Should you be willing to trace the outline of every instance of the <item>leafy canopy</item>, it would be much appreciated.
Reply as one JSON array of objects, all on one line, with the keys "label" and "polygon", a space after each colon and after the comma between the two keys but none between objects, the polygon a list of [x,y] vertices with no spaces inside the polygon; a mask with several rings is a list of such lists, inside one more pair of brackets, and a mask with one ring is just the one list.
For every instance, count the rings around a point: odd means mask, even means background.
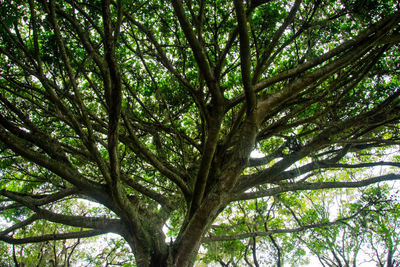
[{"label": "leafy canopy", "polygon": [[[242,263],[258,265],[261,248],[270,248],[275,257],[261,260],[283,262],[284,258],[299,262],[306,262],[306,247],[318,247],[313,253],[325,261],[326,243],[335,246],[334,236],[349,231],[343,224],[354,220],[361,212],[365,221],[377,221],[377,226],[369,226],[368,240],[381,240],[393,257],[396,247],[385,222],[397,218],[392,209],[373,211],[380,202],[373,198],[361,205],[364,193],[345,188],[360,188],[383,181],[398,180],[399,158],[398,154],[400,109],[399,70],[400,15],[397,1],[361,0],[321,1],[278,1],[248,0],[220,1],[190,0],[155,1],[1,0],[0,11],[0,209],[2,221],[8,222],[0,231],[0,240],[12,244],[21,244],[85,238],[110,233],[119,234],[132,249],[137,266],[191,266],[196,261],[218,261],[223,265]],[[329,204],[340,196],[352,196],[351,205]],[[327,242],[312,245],[312,235],[318,235]],[[329,213],[329,207],[336,208],[344,212]],[[201,245],[206,254],[196,257]],[[250,156],[255,149],[261,157]],[[119,242],[115,251],[125,247]],[[352,229],[362,226],[358,220]]]}]

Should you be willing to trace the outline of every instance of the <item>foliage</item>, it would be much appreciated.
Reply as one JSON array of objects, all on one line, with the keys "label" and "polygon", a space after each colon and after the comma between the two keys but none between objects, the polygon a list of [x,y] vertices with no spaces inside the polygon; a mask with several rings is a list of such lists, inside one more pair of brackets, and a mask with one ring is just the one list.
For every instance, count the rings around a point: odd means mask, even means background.
[{"label": "foliage", "polygon": [[[5,225],[0,229],[1,257],[7,253],[20,256],[3,260],[37,265],[40,258],[47,264],[61,254],[65,256],[59,263],[99,265],[103,263],[124,266],[188,266],[218,262],[222,266],[307,264],[311,252],[324,264],[355,264],[361,252],[380,265],[389,264],[398,259],[398,201],[393,198],[385,182],[399,180],[400,58],[400,15],[398,2],[374,0],[305,1],[236,0],[232,1],[176,0],[169,1],[51,0],[1,0],[0,11],[0,219]],[[108,233],[114,233],[101,246],[91,245]],[[45,255],[45,249],[54,251]]]}]

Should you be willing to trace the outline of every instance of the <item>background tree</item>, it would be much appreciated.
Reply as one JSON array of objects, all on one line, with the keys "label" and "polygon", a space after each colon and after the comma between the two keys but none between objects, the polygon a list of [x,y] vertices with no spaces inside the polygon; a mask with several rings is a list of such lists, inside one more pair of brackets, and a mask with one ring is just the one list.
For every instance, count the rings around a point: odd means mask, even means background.
[{"label": "background tree", "polygon": [[[295,232],[335,224],[328,215],[321,219],[318,215],[327,203],[314,205],[314,211],[295,203],[296,195],[306,194],[312,203],[313,195],[324,189],[357,188],[383,181],[398,180],[399,159],[388,154],[398,150],[400,109],[399,68],[400,14],[396,1],[360,0],[324,1],[190,1],[84,1],[66,0],[14,1],[2,0],[0,10],[0,90],[1,212],[12,224],[0,231],[0,240],[13,244],[82,238],[111,233],[121,235],[131,248],[138,266],[192,266],[202,243],[248,238],[247,242],[233,243],[219,263],[236,259],[232,252],[245,248],[244,260],[257,266],[257,235],[267,235],[264,243],[274,249],[277,263],[281,264],[285,250],[303,255],[273,234]],[[81,213],[75,208],[84,200],[97,203],[96,210]],[[244,235],[227,237],[226,232],[213,229],[234,229],[244,226]],[[55,225],[46,232],[25,230],[39,228],[45,221]],[[386,171],[378,175],[367,171],[378,166],[387,166]],[[285,222],[285,211],[297,217],[299,221]],[[66,225],[65,232],[51,232],[59,224]],[[253,149],[264,155],[259,158],[251,158]],[[303,219],[297,214],[310,213]],[[340,220],[352,220],[353,215]]]},{"label": "background tree", "polygon": [[311,252],[317,256],[322,266],[362,266],[365,262],[365,266],[369,266],[373,263],[377,266],[398,266],[400,258],[399,255],[398,241],[399,229],[398,225],[399,221],[398,212],[399,203],[396,195],[390,195],[390,191],[388,186],[380,186],[366,189],[356,200],[344,201],[339,211],[339,217],[347,217],[355,211],[359,211],[353,220],[349,221],[345,220],[338,224],[328,228],[316,228],[298,234],[297,238],[310,249]]}]

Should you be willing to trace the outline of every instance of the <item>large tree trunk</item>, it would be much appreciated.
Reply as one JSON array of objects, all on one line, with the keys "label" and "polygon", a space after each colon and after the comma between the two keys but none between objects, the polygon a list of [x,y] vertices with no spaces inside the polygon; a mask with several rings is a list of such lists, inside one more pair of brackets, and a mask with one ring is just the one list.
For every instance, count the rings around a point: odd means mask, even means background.
[{"label": "large tree trunk", "polygon": [[393,259],[394,251],[392,246],[390,246],[389,249],[387,256],[387,267],[394,267],[394,263]]},{"label": "large tree trunk", "polygon": [[165,241],[165,236],[161,229],[156,225],[151,223],[150,220],[145,220],[143,223],[144,227],[141,229],[142,231],[134,233],[127,229],[133,229],[128,227],[122,232],[124,232],[123,236],[129,245],[131,249],[135,256],[135,260],[138,267],[148,267],[165,266],[169,266],[167,263],[168,256],[169,251],[168,246]]},{"label": "large tree trunk", "polygon": [[202,202],[202,204],[192,216],[190,220],[185,224],[177,238],[172,244],[167,244],[165,236],[161,229],[152,228],[148,222],[147,232],[140,235],[135,235],[128,231],[125,231],[124,238],[129,244],[135,256],[136,263],[138,267],[158,267],[162,266],[171,267],[188,267],[193,266],[200,246],[202,238],[225,205],[225,194],[211,193]]},{"label": "large tree trunk", "polygon": [[224,200],[225,195],[214,192],[215,193],[208,194],[206,198],[202,201],[202,205],[198,208],[186,225],[183,227],[174,244],[173,251],[173,266],[193,266],[194,261],[201,243],[202,238],[209,228],[212,222],[213,222],[225,205]]},{"label": "large tree trunk", "polygon": [[200,204],[194,211],[190,210],[175,241],[168,246],[165,241],[165,236],[162,231],[162,225],[155,225],[151,226],[151,222],[145,223],[146,232],[141,239],[134,242],[129,242],[135,254],[137,265],[141,267],[154,266],[165,266],[188,267],[193,266],[203,237],[207,232],[212,223],[217,217],[220,212],[228,205],[230,195],[236,184],[239,176],[242,172],[247,164],[251,152],[254,146],[257,127],[254,117],[250,117],[242,126],[241,133],[233,137],[235,145],[227,145],[234,148],[230,152],[225,148],[218,150],[215,154],[211,168],[212,171],[208,178],[206,192]]},{"label": "large tree trunk", "polygon": [[183,250],[181,246],[174,248],[173,244],[168,246],[165,242],[161,245],[164,249],[160,250],[160,247],[156,245],[157,241],[156,242],[148,243],[149,242],[140,243],[136,241],[132,242],[129,242],[131,248],[135,256],[135,260],[138,267],[169,267],[186,266],[188,267],[193,266],[197,252],[200,242],[197,240],[195,240],[195,247],[188,256],[186,252],[184,256],[181,255],[182,250]]}]

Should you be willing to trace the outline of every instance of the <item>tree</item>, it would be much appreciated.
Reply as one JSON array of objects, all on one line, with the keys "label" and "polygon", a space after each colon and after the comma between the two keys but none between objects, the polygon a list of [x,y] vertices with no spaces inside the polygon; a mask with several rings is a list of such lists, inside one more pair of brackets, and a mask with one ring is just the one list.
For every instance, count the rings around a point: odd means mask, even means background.
[{"label": "tree", "polygon": [[[301,194],[315,195],[323,189],[358,188],[384,181],[399,180],[399,158],[389,156],[400,143],[399,59],[400,23],[399,5],[394,1],[364,0],[322,1],[188,1],[154,1],[2,0],[0,10],[0,78],[1,212],[10,224],[0,232],[0,240],[14,244],[83,238],[109,233],[119,234],[131,247],[137,266],[192,266],[202,243],[246,239],[250,242],[232,243],[231,250],[246,249],[245,261],[257,265],[257,235],[264,235],[275,250],[278,265],[285,242],[275,242],[274,234],[295,232],[316,227],[334,225],[334,221],[312,221],[310,214],[299,229],[279,229],[292,226],[283,220],[284,210],[300,214],[299,206],[288,209],[295,202],[284,199]],[[63,224],[66,232],[24,232],[44,223]],[[80,214],[74,206],[84,201],[97,203],[97,210]],[[239,227],[252,218],[259,220],[241,236]],[[387,167],[387,171],[379,175],[368,175],[367,171],[378,166]],[[258,159],[250,156],[255,149],[264,155]],[[227,239],[228,229],[237,229]],[[228,210],[236,217],[230,220]],[[267,209],[271,205],[282,210]],[[167,239],[165,227],[169,228]]]},{"label": "tree", "polygon": [[[398,247],[399,243],[398,238],[400,229],[396,224],[400,223],[398,209],[399,203],[396,195],[390,195],[390,191],[387,185],[384,186],[374,187],[363,190],[362,194],[354,201],[345,201],[339,212],[342,217],[350,216],[356,212],[355,220],[345,221],[332,227],[321,229],[314,228],[307,232],[298,233],[300,234],[296,237],[304,244],[316,255],[323,266],[361,266],[362,263],[368,263],[364,266],[370,266],[373,261],[378,266],[398,266],[399,262]],[[388,209],[392,212],[387,213]]]}]

